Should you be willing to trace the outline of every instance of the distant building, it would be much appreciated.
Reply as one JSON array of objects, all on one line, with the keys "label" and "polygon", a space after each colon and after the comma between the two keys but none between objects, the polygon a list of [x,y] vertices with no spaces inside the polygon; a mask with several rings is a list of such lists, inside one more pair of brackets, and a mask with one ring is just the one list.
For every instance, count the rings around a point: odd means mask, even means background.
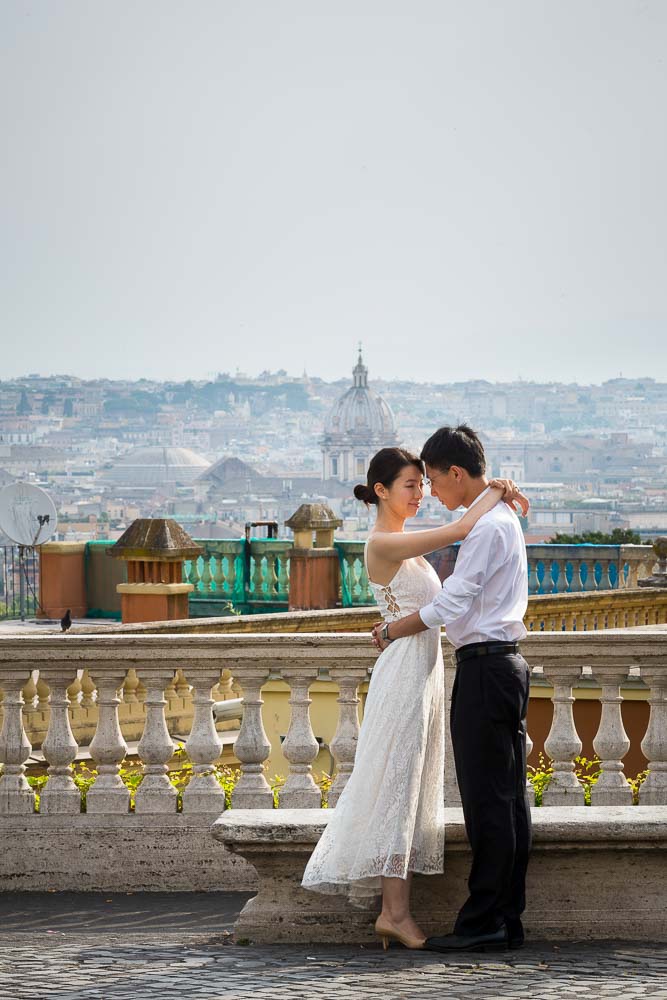
[{"label": "distant building", "polygon": [[371,458],[380,448],[396,446],[398,441],[394,416],[391,409],[384,399],[373,391],[368,384],[368,368],[364,365],[360,349],[357,363],[353,371],[353,384],[334,405],[326,421],[322,443],[323,463],[322,478],[347,482],[364,479]]},{"label": "distant building", "polygon": [[173,489],[177,487],[189,486],[211,465],[206,459],[189,449],[154,446],[137,448],[120,458],[108,469],[104,470],[100,477],[101,482],[119,489],[125,488],[144,489]]}]

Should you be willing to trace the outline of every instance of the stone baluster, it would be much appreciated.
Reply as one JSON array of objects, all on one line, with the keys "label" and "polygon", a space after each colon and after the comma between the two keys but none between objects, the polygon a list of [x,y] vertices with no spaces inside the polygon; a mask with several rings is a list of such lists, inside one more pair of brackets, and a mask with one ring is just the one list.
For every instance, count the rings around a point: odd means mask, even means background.
[{"label": "stone baluster", "polygon": [[212,556],[210,561],[213,565],[213,584],[215,588],[216,597],[220,598],[224,593],[224,584],[225,578],[223,566],[223,558],[222,554],[217,554],[214,561]]},{"label": "stone baluster", "polygon": [[362,560],[352,554],[349,558],[348,562],[349,570],[349,586],[350,596],[352,604],[360,603],[364,588],[363,581],[365,570]]},{"label": "stone baluster", "polygon": [[139,686],[139,680],[133,667],[128,670],[122,689],[122,699],[125,704],[134,704],[138,703],[137,691]]},{"label": "stone baluster", "polygon": [[96,686],[89,673],[88,670],[84,670],[81,679],[81,687],[82,695],[80,704],[82,708],[89,708],[94,707],[94,694]]},{"label": "stone baluster", "polygon": [[614,665],[595,664],[593,668],[595,678],[602,687],[601,699],[602,709],[599,727],[593,743],[594,750],[601,762],[601,774],[591,791],[591,804],[608,806],[625,805],[632,805],[632,790],[624,774],[622,759],[630,748],[630,742],[624,728],[621,708],[623,700],[620,689],[628,674],[628,668]]},{"label": "stone baluster", "polygon": [[553,774],[549,785],[545,790],[543,796],[543,805],[584,805],[583,789],[574,772],[574,758],[581,754],[582,744],[574,724],[572,688],[581,675],[581,667],[547,662],[543,666],[544,676],[553,685],[554,691],[552,699],[554,707],[552,725],[545,744],[545,750],[553,761]]},{"label": "stone baluster", "polygon": [[178,669],[175,673],[174,677],[172,681],[173,687],[176,697],[182,699],[187,699],[190,695],[190,686],[187,681],[182,670]]},{"label": "stone baluster", "polygon": [[82,671],[78,670],[72,682],[68,687],[67,692],[70,703],[73,707],[80,703],[82,692],[81,677]]},{"label": "stone baluster", "polygon": [[[42,680],[41,672],[36,682],[37,700],[36,709],[37,711],[46,713],[49,709],[49,691],[48,684]],[[76,675],[76,671],[72,672]]]},{"label": "stone baluster", "polygon": [[222,670],[218,684],[214,687],[213,694],[214,700],[227,700],[236,697],[233,687],[234,679],[230,670],[226,668]]},{"label": "stone baluster", "polygon": [[175,746],[168,731],[165,715],[166,699],[164,695],[165,690],[174,676],[174,669],[163,665],[145,664],[138,669],[138,673],[146,688],[146,716],[143,734],[138,746],[138,752],[143,764],[143,779],[137,790],[135,798],[135,812],[140,813],[171,813],[177,810],[177,790],[169,780],[167,763],[173,755]]},{"label": "stone baluster", "polygon": [[225,576],[225,580],[229,597],[232,598],[235,592],[236,580],[236,556],[232,553],[227,556],[227,570]]},{"label": "stone baluster", "polygon": [[570,585],[568,589],[571,592],[579,592],[583,589],[582,582],[581,567],[582,569],[582,560],[577,558],[571,558],[572,575]]},{"label": "stone baluster", "polygon": [[309,711],[311,700],[309,693],[310,686],[317,676],[317,667],[310,669],[282,669],[282,677],[290,686],[291,695],[289,701],[291,708],[290,724],[287,735],[282,745],[282,751],[289,763],[289,776],[280,794],[279,805],[283,808],[321,808],[321,792],[313,779],[312,764],[319,752],[319,745],[313,734]]},{"label": "stone baluster", "polygon": [[552,594],[557,594],[559,591],[559,584],[561,572],[561,564],[559,560],[554,559],[548,561],[547,568],[548,572],[547,577],[548,586],[547,593]]},{"label": "stone baluster", "polygon": [[2,729],[0,733],[0,761],[3,765],[3,771],[0,777],[0,814],[10,815],[32,813],[35,805],[34,795],[25,776],[25,764],[31,753],[32,747],[26,735],[23,723],[23,699],[22,690],[31,674],[29,669],[12,668],[3,663],[2,680],[2,687],[4,694],[3,706],[4,710]]},{"label": "stone baluster", "polygon": [[278,588],[278,592],[281,597],[289,593],[289,578],[290,561],[287,553],[280,554],[279,561]]},{"label": "stone baluster", "polygon": [[225,807],[225,798],[224,791],[216,778],[215,766],[222,749],[222,742],[216,730],[212,709],[213,704],[212,689],[218,684],[220,677],[220,667],[207,667],[190,674],[193,680],[193,703],[194,709],[192,727],[184,747],[193,766],[192,776],[183,793],[183,811],[189,813],[221,813]]},{"label": "stone baluster", "polygon": [[78,746],[71,729],[68,709],[70,704],[67,690],[77,666],[66,663],[49,665],[40,668],[40,679],[48,685],[49,691],[50,714],[48,732],[42,746],[42,750],[48,763],[48,780],[42,792],[40,800],[40,812],[44,814],[78,814],[81,809],[81,795],[73,780],[72,762],[76,759]]},{"label": "stone baluster", "polygon": [[599,559],[601,567],[601,577],[599,587],[602,590],[608,590],[613,589],[611,573],[613,562],[610,558]]},{"label": "stone baluster", "polygon": [[[35,678],[31,672],[22,690],[22,694],[24,705],[23,713],[29,727],[31,723],[31,716],[35,715],[39,710],[37,703],[37,698],[38,692]],[[44,690],[42,690],[42,702],[41,710],[45,712],[48,708],[48,697],[44,699]]]},{"label": "stone baluster", "polygon": [[200,579],[201,579],[200,593],[209,594],[212,592],[212,587],[213,577],[211,571],[211,557],[207,555],[203,555],[203,566]]},{"label": "stone baluster", "polygon": [[330,808],[336,805],[353,769],[359,731],[358,704],[359,706],[358,688],[368,675],[368,665],[355,665],[352,661],[349,665],[330,668],[330,677],[338,684],[339,690],[338,704],[340,705],[338,722],[336,732],[330,746],[336,765],[336,774],[329,793],[328,803]]},{"label": "stone baluster", "polygon": [[568,578],[567,574],[568,568],[568,561],[561,557],[556,557],[554,561],[555,561],[557,568],[557,579],[556,586],[557,588],[555,592],[562,595],[568,591]]},{"label": "stone baluster", "polygon": [[268,578],[269,573],[268,562],[268,558],[264,556],[260,551],[254,556],[254,565],[252,575],[252,579],[254,596],[256,600],[261,600],[264,595],[264,583]]},{"label": "stone baluster", "polygon": [[93,814],[123,814],[129,811],[130,795],[129,790],[120,777],[120,768],[127,752],[127,747],[120,728],[118,713],[121,692],[126,676],[126,668],[114,662],[108,663],[97,662],[89,670],[97,689],[98,720],[95,734],[90,746],[91,757],[95,763],[98,774],[86,797],[86,812]]},{"label": "stone baluster", "polygon": [[661,668],[642,668],[641,672],[642,678],[650,689],[650,715],[647,729],[641,744],[642,750],[648,760],[649,775],[640,789],[640,805],[667,805],[667,664],[663,664]]},{"label": "stone baluster", "polygon": [[199,559],[204,557],[194,557],[190,560],[186,560],[184,563],[184,570],[183,574],[186,578],[186,582],[190,583],[194,588],[194,593],[198,592],[200,588],[199,586],[200,582]]},{"label": "stone baluster", "polygon": [[581,592],[588,592],[595,589],[595,560],[592,558],[581,561]]},{"label": "stone baluster", "polygon": [[270,671],[270,664],[256,661],[251,664],[238,664],[236,671],[236,676],[242,686],[243,696],[243,715],[239,736],[234,746],[234,753],[241,763],[241,776],[232,793],[232,804],[234,808],[273,808],[273,793],[264,775],[264,763],[268,758],[271,748],[263,725],[261,688],[268,678]]}]

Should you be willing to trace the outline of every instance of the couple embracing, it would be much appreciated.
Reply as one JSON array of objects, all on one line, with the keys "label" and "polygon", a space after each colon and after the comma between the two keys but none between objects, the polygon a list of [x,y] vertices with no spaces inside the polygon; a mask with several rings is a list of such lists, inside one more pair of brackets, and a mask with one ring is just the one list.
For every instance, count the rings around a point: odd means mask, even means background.
[{"label": "couple embracing", "polygon": [[[356,498],[378,507],[377,520],[364,548],[368,577],[383,619],[373,630],[373,641],[381,653],[373,670],[352,773],[304,872],[303,887],[320,892],[346,892],[360,906],[382,893],[382,908],[374,927],[386,947],[391,938],[410,948],[426,948],[442,952],[517,947],[524,943],[521,916],[525,906],[525,878],[530,846],[530,815],[525,796],[525,722],[529,690],[529,669],[519,650],[527,601],[527,571],[525,543],[514,505],[527,512],[528,502],[511,481],[486,479],[483,447],[477,435],[466,425],[440,428],[425,444],[419,458],[399,448],[384,448],[371,459],[366,484],[355,487]],[[445,691],[440,627],[444,625],[455,652],[457,666],[451,706],[451,731],[454,760],[472,858],[468,896],[451,933],[427,938],[410,913],[411,873],[434,874],[443,872],[444,842]],[[405,532],[405,521],[416,514],[427,487],[449,509],[468,508],[458,521],[433,529]],[[460,540],[454,573],[442,583],[424,555]]]}]

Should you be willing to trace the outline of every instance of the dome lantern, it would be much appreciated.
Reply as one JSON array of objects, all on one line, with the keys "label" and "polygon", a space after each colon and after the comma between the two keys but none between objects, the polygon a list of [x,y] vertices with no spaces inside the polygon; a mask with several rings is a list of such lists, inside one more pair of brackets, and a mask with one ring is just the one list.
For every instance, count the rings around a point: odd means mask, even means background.
[{"label": "dome lantern", "polygon": [[362,351],[360,344],[357,364],[353,370],[353,387],[368,389],[368,368],[363,364]]}]

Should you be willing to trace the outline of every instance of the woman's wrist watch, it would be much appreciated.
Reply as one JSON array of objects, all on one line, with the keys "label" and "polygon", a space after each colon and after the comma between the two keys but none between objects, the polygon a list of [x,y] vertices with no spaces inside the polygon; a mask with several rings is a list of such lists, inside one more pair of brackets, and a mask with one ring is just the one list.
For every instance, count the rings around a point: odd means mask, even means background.
[{"label": "woman's wrist watch", "polygon": [[385,622],[380,632],[380,635],[383,642],[390,643],[394,641],[394,640],[390,638],[388,633],[389,627],[389,623]]}]

